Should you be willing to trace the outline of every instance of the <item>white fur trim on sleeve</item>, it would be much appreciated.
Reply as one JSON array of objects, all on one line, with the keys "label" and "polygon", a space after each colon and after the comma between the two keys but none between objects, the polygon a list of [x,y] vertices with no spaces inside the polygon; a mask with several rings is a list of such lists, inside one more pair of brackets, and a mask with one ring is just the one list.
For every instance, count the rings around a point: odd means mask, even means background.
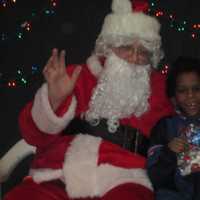
[{"label": "white fur trim on sleeve", "polygon": [[9,176],[17,165],[18,164],[27,156],[35,153],[35,147],[32,146],[28,144],[22,139],[23,140],[18,141],[15,145],[11,147],[9,151],[0,159],[0,183],[6,181],[9,177]]},{"label": "white fur trim on sleeve", "polygon": [[98,77],[102,70],[102,66],[97,56],[95,55],[91,55],[87,60],[87,64],[90,71],[94,76]]},{"label": "white fur trim on sleeve", "polygon": [[77,103],[76,98],[73,96],[71,103],[67,111],[64,115],[63,117],[58,117],[53,111],[49,102],[48,95],[48,88],[46,83],[42,85],[42,86],[36,93],[32,109],[32,112],[31,110],[33,120],[36,124],[38,128],[42,131],[50,134],[54,134],[58,133],[64,129],[74,117],[75,115],[75,111]]},{"label": "white fur trim on sleeve", "polygon": [[64,179],[66,186],[66,190],[68,194],[71,198],[99,197],[101,197],[109,191],[115,187],[120,185],[124,183],[130,183],[139,184],[151,190],[152,190],[152,186],[144,169],[136,168],[128,169],[114,166],[108,163],[98,165],[99,149],[102,142],[102,138],[86,135],[80,134],[73,140],[65,156],[65,159],[63,167],[63,171]]}]

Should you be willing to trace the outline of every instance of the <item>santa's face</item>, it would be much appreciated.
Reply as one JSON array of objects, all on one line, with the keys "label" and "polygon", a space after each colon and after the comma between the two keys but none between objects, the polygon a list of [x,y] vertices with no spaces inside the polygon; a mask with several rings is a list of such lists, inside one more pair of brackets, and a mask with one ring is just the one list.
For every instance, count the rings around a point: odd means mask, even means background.
[{"label": "santa's face", "polygon": [[127,117],[134,115],[139,116],[146,112],[149,106],[148,102],[148,98],[150,94],[150,84],[149,86],[150,78],[150,65],[141,65],[131,64],[118,57],[116,54],[111,52],[107,58],[105,62],[104,68],[100,75],[97,86],[94,91],[89,105],[89,109],[86,115],[89,120],[94,119],[102,118],[111,119],[119,119]]},{"label": "santa's face", "polygon": [[150,63],[150,58],[151,54],[143,45],[138,42],[140,41],[136,41],[131,45],[129,45],[117,47],[112,48],[112,51],[120,58],[126,61],[131,64],[144,65],[146,65]]}]

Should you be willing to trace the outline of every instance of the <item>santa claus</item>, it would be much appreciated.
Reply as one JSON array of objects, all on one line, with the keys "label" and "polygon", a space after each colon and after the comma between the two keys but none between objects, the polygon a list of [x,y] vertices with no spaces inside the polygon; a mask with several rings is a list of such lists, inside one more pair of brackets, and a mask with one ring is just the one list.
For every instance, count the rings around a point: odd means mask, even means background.
[{"label": "santa claus", "polygon": [[[112,13],[106,16],[102,29],[96,41],[94,52],[84,65],[69,65],[66,69],[65,60],[65,50],[59,53],[57,49],[53,49],[52,54],[43,70],[46,81],[37,92],[33,101],[27,104],[20,114],[19,122],[23,138],[31,145],[35,146],[37,150],[29,172],[30,176],[6,195],[5,200],[24,199],[50,200],[57,199],[100,199],[149,200],[153,199],[153,190],[145,169],[146,161],[145,157],[150,130],[161,117],[168,115],[172,112],[172,108],[165,95],[165,76],[156,70],[158,64],[163,55],[161,48],[160,25],[156,19],[139,11],[132,11],[132,7],[130,0],[114,0],[112,4]],[[77,123],[72,127],[74,118]]]}]

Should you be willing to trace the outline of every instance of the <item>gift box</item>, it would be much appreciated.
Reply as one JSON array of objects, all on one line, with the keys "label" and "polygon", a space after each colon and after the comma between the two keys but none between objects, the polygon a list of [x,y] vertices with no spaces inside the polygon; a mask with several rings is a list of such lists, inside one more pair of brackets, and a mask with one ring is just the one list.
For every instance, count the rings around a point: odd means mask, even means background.
[{"label": "gift box", "polygon": [[181,136],[181,137],[185,137],[188,142],[188,145],[185,147],[184,152],[178,153],[177,158],[177,164],[181,174],[182,175],[184,176],[194,172],[200,171],[200,126],[196,126],[193,124],[191,124],[183,130],[182,129]]}]

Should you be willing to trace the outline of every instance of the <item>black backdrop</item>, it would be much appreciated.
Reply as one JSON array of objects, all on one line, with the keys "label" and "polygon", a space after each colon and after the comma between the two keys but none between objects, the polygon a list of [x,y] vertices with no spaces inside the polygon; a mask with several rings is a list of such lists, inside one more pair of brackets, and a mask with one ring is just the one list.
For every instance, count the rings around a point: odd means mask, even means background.
[{"label": "black backdrop", "polygon": [[[8,76],[15,70],[18,63],[24,66],[29,66],[33,63],[37,63],[41,66],[38,75],[31,79],[31,83],[26,87],[20,87],[13,89],[8,88],[5,86],[0,87],[0,120],[1,124],[0,135],[0,157],[20,138],[17,119],[19,112],[26,102],[33,98],[35,92],[43,80],[41,73],[42,67],[50,54],[51,48],[55,47],[67,50],[66,63],[79,63],[84,62],[89,55],[93,48],[95,40],[100,30],[104,17],[110,10],[110,6],[111,0],[60,0],[58,3],[55,16],[50,18],[42,17],[33,21],[33,29],[31,33],[26,35],[26,37],[20,42],[12,40],[0,46],[0,72]],[[162,25],[161,34],[163,38],[163,46],[165,53],[164,63],[169,63],[181,55],[188,55],[194,57],[200,57],[200,39],[193,40],[187,31],[181,33],[170,27],[167,19],[161,17],[160,21]],[[17,20],[24,16],[24,20],[33,8],[40,11],[44,7],[46,1],[24,0],[18,0],[14,10],[8,9],[0,14],[0,19],[1,29],[5,29],[11,31],[15,31]],[[196,0],[160,0],[159,5],[164,9],[174,11],[177,20],[182,20],[186,19],[188,23],[192,22],[196,23],[200,22],[200,1]],[[11,186],[18,180],[16,179],[7,184]],[[24,67],[23,71],[28,73],[30,69]]]}]

